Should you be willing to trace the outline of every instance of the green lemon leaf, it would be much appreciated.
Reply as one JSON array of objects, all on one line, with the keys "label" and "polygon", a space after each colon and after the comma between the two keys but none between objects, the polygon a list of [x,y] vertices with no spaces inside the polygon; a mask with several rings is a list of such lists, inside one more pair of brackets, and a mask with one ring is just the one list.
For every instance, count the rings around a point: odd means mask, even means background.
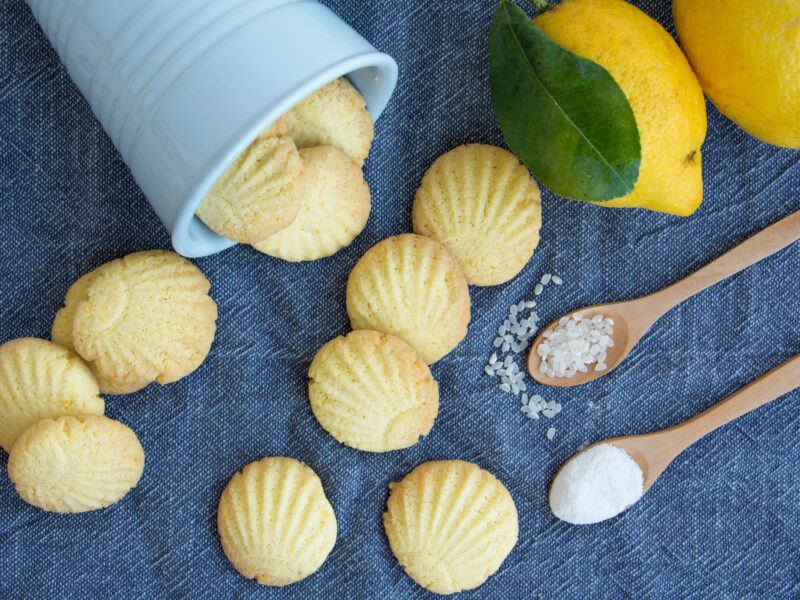
[{"label": "green lemon leaf", "polygon": [[495,117],[510,148],[545,187],[564,197],[586,201],[605,201],[631,193],[638,178],[641,159],[640,137],[632,109],[625,94],[610,74],[601,66],[564,49],[543,33],[521,9],[507,0],[501,0],[494,16],[489,37],[491,94]]}]

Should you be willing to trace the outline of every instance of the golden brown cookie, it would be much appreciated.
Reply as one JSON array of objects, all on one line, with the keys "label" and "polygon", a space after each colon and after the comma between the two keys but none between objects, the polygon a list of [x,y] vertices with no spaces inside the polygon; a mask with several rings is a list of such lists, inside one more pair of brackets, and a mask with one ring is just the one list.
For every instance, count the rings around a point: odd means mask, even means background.
[{"label": "golden brown cookie", "polygon": [[442,595],[478,587],[496,571],[515,545],[518,537],[518,518],[513,499],[504,485],[490,473],[469,462],[453,460],[423,463],[410,472],[401,482],[389,484],[390,494],[383,520],[392,551],[409,576],[426,589]]},{"label": "golden brown cookie", "polygon": [[195,214],[214,231],[235,241],[249,243],[258,242],[288,226],[293,222],[302,204],[303,184],[302,164],[296,145],[288,135],[284,135],[286,125],[282,118],[257,138],[231,163],[206,194]]},{"label": "golden brown cookie", "polygon": [[156,381],[163,384],[175,381],[195,370],[207,355],[215,333],[216,305],[208,294],[210,284],[200,270],[189,261],[173,252],[155,250],[135,253],[107,263],[80,279],[68,292],[64,307],[56,316],[52,333],[53,339],[72,346],[89,364],[97,376],[103,393],[129,393]]},{"label": "golden brown cookie", "polygon": [[[77,305],[85,296],[89,283],[102,266],[79,278],[69,289],[65,297],[64,306],[56,314],[51,331],[51,340],[55,343],[65,347],[75,353],[75,349],[72,339],[72,325],[74,312]],[[101,393],[108,395],[119,395],[133,393],[145,387],[149,382],[140,381],[122,382],[106,379],[100,375],[93,363],[88,361],[87,365],[97,381]]]},{"label": "golden brown cookie", "polygon": [[363,97],[349,81],[342,77],[330,82],[307,97],[286,113],[288,132],[299,148],[318,146],[333,146],[343,151],[361,166],[368,155],[374,134],[373,122]]},{"label": "golden brown cookie", "polygon": [[333,510],[324,493],[320,479],[308,466],[292,458],[280,457],[267,457],[246,466],[240,473],[236,473],[225,488],[220,499],[217,518],[218,528],[223,550],[228,559],[241,574],[264,585],[283,586],[303,579],[320,567],[334,546],[337,532],[337,524]]},{"label": "golden brown cookie", "polygon": [[352,447],[367,451],[380,452],[409,447],[417,442],[420,437],[429,433],[438,412],[438,387],[425,363],[410,346],[395,336],[366,330],[358,330],[328,342],[316,355],[309,369],[309,396],[313,412],[320,424],[339,441]]},{"label": "golden brown cookie", "polygon": [[34,338],[22,338],[8,341],[0,347],[0,445],[9,453],[17,438],[31,425],[43,419],[67,415],[91,414],[100,415],[104,414],[104,401],[99,395],[98,383],[84,361],[66,348],[51,342]]},{"label": "golden brown cookie", "polygon": [[403,234],[385,239],[368,250],[355,266],[348,279],[346,297],[347,309],[353,329],[370,329],[398,336],[414,348],[427,364],[432,364],[447,354],[465,337],[470,316],[470,301],[467,283],[460,266],[443,245],[430,238],[413,234]]},{"label": "golden brown cookie", "polygon": [[122,423],[103,416],[81,415],[41,420],[25,430],[15,443],[9,456],[8,473],[22,499],[31,504],[49,511],[65,513],[82,512],[106,507],[120,500],[139,480],[143,472],[144,458],[143,450],[134,432]]},{"label": "golden brown cookie", "polygon": [[305,261],[326,257],[349,245],[365,226],[370,212],[370,192],[359,166],[342,151],[330,146],[319,146],[300,150],[304,175],[303,205],[294,222],[284,229],[255,244],[255,248],[267,254],[289,261]]},{"label": "golden brown cookie", "polygon": [[416,233],[432,237],[443,243],[459,262],[469,284],[482,286],[503,284],[519,273],[531,257],[538,243],[542,217],[539,188],[529,172],[512,153],[497,147],[481,144],[470,144],[460,146],[439,157],[426,172],[415,197],[412,214],[413,229]]}]

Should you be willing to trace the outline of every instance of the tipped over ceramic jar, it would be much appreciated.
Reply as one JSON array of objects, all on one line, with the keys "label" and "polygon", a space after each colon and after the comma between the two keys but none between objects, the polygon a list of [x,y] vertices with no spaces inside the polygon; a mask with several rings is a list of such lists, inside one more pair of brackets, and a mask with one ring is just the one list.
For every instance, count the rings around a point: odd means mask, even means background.
[{"label": "tipped over ceramic jar", "polygon": [[123,3],[47,0],[26,0],[39,23],[162,222],[171,233],[174,249],[188,257],[210,255],[236,243],[210,230],[195,215],[198,205],[227,166],[272,122],[312,92],[340,76],[346,76],[362,95],[374,121],[388,103],[397,79],[397,65],[391,57],[381,53],[331,11],[314,0],[217,0],[210,2],[198,0],[133,0]]}]

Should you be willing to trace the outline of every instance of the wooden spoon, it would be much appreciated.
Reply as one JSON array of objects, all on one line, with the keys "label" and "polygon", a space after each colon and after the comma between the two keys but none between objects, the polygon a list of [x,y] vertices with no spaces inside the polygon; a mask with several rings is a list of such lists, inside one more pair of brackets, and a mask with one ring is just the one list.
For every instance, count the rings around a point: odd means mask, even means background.
[{"label": "wooden spoon", "polygon": [[[646,492],[667,467],[681,452],[707,434],[727,423],[777,398],[800,386],[800,355],[796,355],[776,368],[746,386],[726,399],[679,425],[657,432],[641,435],[621,437],[598,442],[580,452],[576,456],[600,444],[610,444],[622,449],[636,462],[642,471],[644,480],[642,493]],[[562,469],[575,457],[563,465]]]},{"label": "wooden spoon", "polygon": [[600,314],[613,320],[613,347],[607,349],[606,371],[594,371],[594,364],[587,365],[588,372],[579,372],[571,377],[550,377],[540,371],[541,357],[536,353],[545,332],[551,329],[558,323],[558,319],[542,330],[532,345],[528,359],[528,371],[535,380],[546,385],[566,387],[582,384],[607,374],[617,367],[651,326],[665,313],[684,300],[778,251],[800,238],[800,210],[764,229],[689,276],[657,292],[637,299],[593,306],[573,311],[568,314],[581,313],[585,319]]}]

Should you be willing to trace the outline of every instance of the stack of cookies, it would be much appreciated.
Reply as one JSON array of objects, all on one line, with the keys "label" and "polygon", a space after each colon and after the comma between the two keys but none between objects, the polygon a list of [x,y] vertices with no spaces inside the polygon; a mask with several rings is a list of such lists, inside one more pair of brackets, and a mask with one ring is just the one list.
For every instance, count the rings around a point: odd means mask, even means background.
[{"label": "stack of cookies", "polygon": [[104,416],[105,404],[99,394],[131,393],[155,381],[162,383],[172,382],[194,371],[206,357],[215,333],[216,305],[208,294],[209,282],[191,262],[170,251],[137,252],[103,265],[80,278],[68,291],[64,308],[57,312],[52,331],[52,342],[33,338],[15,339],[0,346],[0,444],[9,454],[8,473],[20,496],[29,503],[54,512],[80,512],[106,507],[121,499],[141,478],[145,455],[135,433],[124,424]]},{"label": "stack of cookies", "polygon": [[203,199],[196,213],[211,229],[235,241],[251,244],[261,252],[289,261],[307,261],[326,257],[349,245],[366,225],[371,206],[370,193],[361,170],[369,152],[373,136],[373,123],[363,97],[345,78],[339,78],[327,84],[299,103],[266,130],[243,151],[218,179]]}]

